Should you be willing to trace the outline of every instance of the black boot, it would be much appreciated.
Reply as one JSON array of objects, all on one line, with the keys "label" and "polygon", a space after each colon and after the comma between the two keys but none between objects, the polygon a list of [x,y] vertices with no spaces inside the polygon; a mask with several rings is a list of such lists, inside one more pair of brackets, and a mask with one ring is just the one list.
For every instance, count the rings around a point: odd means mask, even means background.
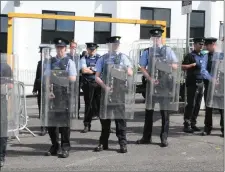
[{"label": "black boot", "polygon": [[[4,165],[5,159],[4,157],[0,157],[0,167],[1,169]],[[0,169],[0,171],[1,171],[1,170]]]},{"label": "black boot", "polygon": [[41,127],[41,131],[40,136],[43,136],[47,134],[47,130],[46,127]]},{"label": "black boot", "polygon": [[151,138],[148,140],[143,139],[145,138],[141,138],[141,139],[136,141],[136,144],[151,144],[152,143],[152,139]]},{"label": "black boot", "polygon": [[194,132],[198,132],[201,131],[200,128],[199,129],[196,125],[192,125],[191,128]]},{"label": "black boot", "polygon": [[161,139],[161,145],[159,146],[163,147],[167,147],[168,146],[168,142],[167,139]]},{"label": "black boot", "polygon": [[201,135],[204,136],[212,134],[211,133],[211,129],[207,128],[209,127],[204,127],[204,130]]},{"label": "black boot", "polygon": [[161,141],[161,145],[159,146],[163,147],[167,147],[168,145],[167,136],[168,138],[168,133],[161,133],[160,136]]},{"label": "black boot", "polygon": [[44,154],[47,156],[53,156],[57,155],[59,148],[59,146],[56,146],[52,145],[49,150]]},{"label": "black boot", "polygon": [[188,125],[185,125],[183,129],[184,132],[187,133],[193,133],[194,132],[192,128]]},{"label": "black boot", "polygon": [[83,130],[82,129],[81,133],[87,133],[89,131],[89,127],[87,126],[85,126]]},{"label": "black boot", "polygon": [[61,158],[68,158],[69,156],[69,151],[64,150],[63,149],[59,155],[58,153],[58,157]]},{"label": "black boot", "polygon": [[127,153],[127,146],[125,145],[120,145],[120,151],[118,152],[123,153]]},{"label": "black boot", "polygon": [[99,144],[94,150],[95,152],[99,152],[103,150],[108,150],[108,145]]}]

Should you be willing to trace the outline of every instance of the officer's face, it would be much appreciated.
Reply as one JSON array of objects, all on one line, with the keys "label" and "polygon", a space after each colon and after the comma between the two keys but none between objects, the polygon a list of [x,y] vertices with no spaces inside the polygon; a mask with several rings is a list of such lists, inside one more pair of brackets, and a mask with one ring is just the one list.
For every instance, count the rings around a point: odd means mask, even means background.
[{"label": "officer's face", "polygon": [[197,42],[199,43],[194,43],[194,49],[197,51],[201,51],[203,48],[204,44],[201,42]]},{"label": "officer's face", "polygon": [[88,54],[92,56],[93,55],[96,53],[96,49],[92,50],[89,48],[87,48],[87,50]]},{"label": "officer's face", "polygon": [[71,43],[70,46],[70,53],[73,54],[76,52],[77,45],[75,44],[77,43]]},{"label": "officer's face", "polygon": [[66,51],[66,47],[64,47],[58,46],[57,48],[56,46],[57,56],[62,57],[64,57]]},{"label": "officer's face", "polygon": [[213,52],[216,48],[216,44],[214,43],[210,44],[206,44],[205,46],[206,48],[209,52]]},{"label": "officer's face", "polygon": [[162,40],[161,37],[151,37],[150,39],[151,43],[152,41],[154,46],[158,46],[162,44]]},{"label": "officer's face", "polygon": [[109,43],[108,46],[109,50],[112,51],[117,51],[119,49],[119,45],[121,44],[118,43]]}]

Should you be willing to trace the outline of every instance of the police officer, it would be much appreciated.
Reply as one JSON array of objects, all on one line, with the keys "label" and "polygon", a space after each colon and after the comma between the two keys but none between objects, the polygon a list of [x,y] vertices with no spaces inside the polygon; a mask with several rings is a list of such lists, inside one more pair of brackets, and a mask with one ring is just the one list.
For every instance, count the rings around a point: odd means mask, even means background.
[{"label": "police officer", "polygon": [[[70,57],[70,59],[74,61],[76,65],[77,73],[79,73],[80,74],[79,79],[79,83],[78,87],[75,86],[75,91],[76,95],[77,93],[79,94],[75,96],[78,96],[78,110],[77,108],[78,112],[78,120],[80,117],[79,113],[80,107],[80,90],[81,80],[80,65],[80,54],[79,56],[76,52],[77,47],[77,43],[72,40],[70,43],[70,52],[68,53],[67,54],[68,57]],[[77,87],[78,89],[78,91],[76,91]]]},{"label": "police officer", "polygon": [[[214,64],[212,64],[213,58],[213,56],[216,57],[215,54],[220,52],[215,52],[217,39],[217,38],[210,37],[212,38],[206,38],[205,41],[205,46],[208,51],[207,57],[207,61],[206,62],[202,64],[202,69],[201,71],[204,78],[204,84],[205,88],[204,93],[204,98],[205,102],[206,102],[209,85],[209,80],[213,79],[211,75],[210,75],[212,67],[212,65],[216,65]],[[212,116],[213,108],[206,106],[205,115],[205,119],[204,123],[205,125],[204,130],[202,134],[203,136],[208,135],[212,134],[211,133],[213,121],[212,120]],[[218,109],[220,113],[221,117],[220,121],[221,131],[222,132],[221,137],[224,137],[224,110],[222,109]],[[218,57],[220,55],[219,53]]]},{"label": "police officer", "polygon": [[[127,67],[127,72],[129,76],[133,75],[132,67],[131,63],[126,55],[118,51],[119,46],[121,37],[117,36],[115,36],[107,39],[107,43],[108,43],[113,46],[109,48],[114,50],[112,50],[112,52],[107,53],[102,56],[97,62],[96,67],[96,76],[95,80],[102,88],[107,90],[108,88],[100,77],[100,75],[108,75],[105,73],[103,73],[105,67],[105,63],[115,64],[117,62],[115,62],[118,56],[119,58],[119,64],[124,65],[124,67]],[[103,150],[107,150],[108,148],[108,141],[110,134],[111,119],[101,119],[100,117],[100,120],[102,128],[99,144],[94,150],[98,152]],[[126,128],[127,124],[125,119],[115,119],[116,127],[116,134],[118,138],[120,146],[120,153],[126,153],[127,151],[127,147]],[[117,107],[116,107],[114,108],[119,108]]]},{"label": "police officer", "polygon": [[96,55],[96,50],[98,47],[98,45],[94,43],[86,43],[88,55],[82,57],[80,63],[81,63],[82,77],[82,84],[83,82],[82,88],[84,95],[85,106],[84,123],[84,130],[81,132],[86,133],[91,130],[91,125],[92,117],[97,116],[99,116],[100,97],[101,91],[101,87],[96,83],[95,79],[96,67],[95,68],[97,60],[101,57],[97,53]]},{"label": "police officer", "polygon": [[[5,61],[4,63],[2,57],[3,59],[1,52],[0,55],[0,79],[1,93],[0,91],[1,98],[1,102],[0,125],[0,163],[0,167],[3,167],[4,165],[6,153],[7,141],[8,120],[7,117],[8,113],[7,106],[7,99],[8,93],[4,91],[4,90],[13,88],[13,84],[11,82],[12,77],[13,77],[11,68]],[[6,88],[7,87],[9,88]]]},{"label": "police officer", "polygon": [[[39,51],[41,59],[39,62],[38,60],[38,63],[36,71],[36,77],[34,83],[33,90],[33,94],[36,95],[37,93],[37,98],[39,113],[39,118],[42,118],[40,117],[41,113],[41,82],[42,68],[42,52],[43,48],[51,48],[47,46],[39,46],[40,51]],[[46,135],[47,131],[46,127],[41,127],[41,131],[40,135],[42,136]]]},{"label": "police officer", "polygon": [[[48,132],[51,139],[52,145],[48,152],[46,152],[46,156],[56,155],[57,154],[59,158],[66,158],[69,156],[70,146],[70,118],[70,112],[71,111],[65,110],[69,108],[70,100],[68,100],[69,95],[68,90],[66,92],[63,86],[54,85],[54,82],[53,84],[53,93],[55,97],[53,103],[53,104],[55,108],[60,108],[57,106],[61,106],[61,104],[68,105],[68,107],[61,107],[60,112],[54,111],[50,113],[49,111],[49,114],[52,121],[48,121],[53,124],[48,127]],[[69,43],[70,42],[61,38],[56,38],[54,41],[56,48],[57,53],[56,57],[53,57],[50,59],[51,63],[50,71],[53,70],[61,70],[66,71],[68,76],[67,79],[68,79],[70,83],[74,84],[77,75],[76,70],[75,64],[66,54],[66,47]],[[61,144],[59,144],[59,131],[61,134]],[[47,67],[44,75],[47,75],[49,72]],[[61,124],[62,124],[66,125],[62,127]],[[61,127],[56,127],[59,125]]]},{"label": "police officer", "polygon": [[[177,69],[178,65],[177,64],[178,61],[176,56],[172,49],[168,46],[162,45],[162,40],[161,36],[164,31],[160,28],[156,28],[151,30],[150,29],[150,33],[151,37],[155,38],[156,40],[155,39],[157,45],[155,46],[157,47],[156,52],[157,54],[161,54],[164,56],[166,55],[166,60],[172,61],[172,67],[173,69]],[[151,135],[152,137],[153,117],[154,109],[150,110],[145,109],[145,120],[143,134],[142,138],[135,143],[140,144],[151,144],[152,142]],[[167,147],[168,145],[167,139],[169,130],[169,111],[167,110],[160,110],[161,115],[162,119],[162,125],[160,137],[161,139],[161,146],[163,147]],[[148,80],[156,84],[158,84],[154,79],[150,77],[146,69],[146,68],[150,62],[148,61],[150,55],[150,59],[153,54],[152,55],[151,51],[149,55],[149,51],[154,48],[152,47],[145,49],[140,59],[140,69],[141,71]],[[161,52],[165,52],[167,53],[165,55]]]},{"label": "police officer", "polygon": [[196,126],[197,120],[196,122],[199,112],[203,95],[203,85],[204,87],[203,81],[203,77],[201,73],[201,67],[202,63],[206,60],[206,55],[205,55],[201,52],[204,45],[204,38],[195,38],[193,39],[194,45],[194,50],[190,53],[187,54],[184,58],[182,65],[183,70],[186,70],[186,78],[187,98],[187,104],[185,108],[184,119],[184,126],[183,131],[187,133],[192,133],[196,131],[200,131],[200,129]]}]

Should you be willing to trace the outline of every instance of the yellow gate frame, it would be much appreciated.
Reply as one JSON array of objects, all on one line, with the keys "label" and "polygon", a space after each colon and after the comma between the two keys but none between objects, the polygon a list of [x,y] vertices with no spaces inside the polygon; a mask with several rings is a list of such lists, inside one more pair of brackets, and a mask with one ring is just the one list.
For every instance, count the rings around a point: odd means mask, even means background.
[{"label": "yellow gate frame", "polygon": [[[16,18],[25,18],[42,19],[46,19],[65,20],[84,21],[94,22],[98,22],[117,23],[132,24],[151,25],[159,25],[164,31],[162,37],[165,38],[166,38],[166,21],[152,20],[142,20],[128,19],[112,18],[92,17],[75,16],[57,15],[41,14],[15,13],[8,13],[8,28],[7,47],[7,55],[12,54],[13,44],[13,19]],[[9,61],[9,59],[6,60]]]}]

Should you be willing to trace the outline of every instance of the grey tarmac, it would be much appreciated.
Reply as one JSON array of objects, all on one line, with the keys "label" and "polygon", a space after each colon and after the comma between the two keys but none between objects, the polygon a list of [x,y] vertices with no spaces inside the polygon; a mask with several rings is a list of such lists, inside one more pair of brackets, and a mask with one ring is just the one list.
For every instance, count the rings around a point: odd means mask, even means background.
[{"label": "grey tarmac", "polygon": [[[127,134],[128,142],[128,154],[123,154],[117,153],[119,146],[115,133],[110,135],[109,150],[96,153],[92,150],[97,146],[101,128],[99,120],[92,121],[92,131],[88,133],[79,133],[83,128],[83,123],[82,118],[74,122],[74,126],[71,132],[71,143],[72,147],[69,158],[65,159],[60,159],[55,156],[47,157],[43,154],[50,148],[50,140],[48,135],[34,137],[24,130],[20,135],[21,144],[15,139],[9,140],[8,145],[7,159],[4,167],[0,171],[27,171],[31,172],[36,171],[207,171],[211,172],[218,171],[223,172],[224,149],[223,138],[219,137],[220,133],[220,128],[219,124],[220,118],[219,114],[213,114],[213,122],[214,128],[210,136],[201,136],[200,133],[188,134],[182,132],[183,114],[172,114],[170,118],[169,146],[166,149],[159,146],[160,140],[159,135],[161,128],[161,115],[157,112],[154,116],[153,139],[153,144],[149,145],[135,145],[136,140],[141,138],[142,134],[144,119],[144,106],[143,99],[138,94],[135,107],[135,119],[128,122],[128,130]],[[35,98],[27,98],[27,106],[29,118],[29,123],[28,127],[38,135],[40,131],[39,127],[40,121],[38,118],[38,111]],[[203,129],[204,123],[204,110],[199,115],[197,125]],[[84,111],[83,97],[81,97],[81,117]],[[115,129],[114,121],[111,127]]]}]

